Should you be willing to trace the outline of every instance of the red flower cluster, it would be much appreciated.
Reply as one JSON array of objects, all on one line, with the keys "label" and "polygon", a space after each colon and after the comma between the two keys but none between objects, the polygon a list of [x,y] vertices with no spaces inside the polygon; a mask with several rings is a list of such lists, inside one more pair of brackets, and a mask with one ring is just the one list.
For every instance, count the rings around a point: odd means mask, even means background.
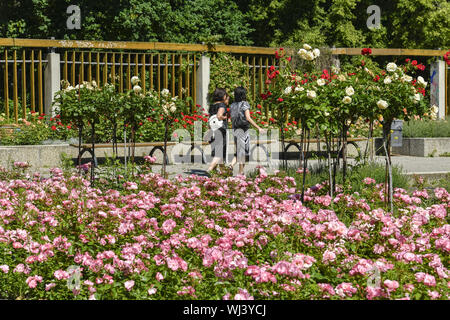
[{"label": "red flower cluster", "polygon": [[284,54],[284,48],[280,48],[281,55],[277,52],[279,51],[275,51],[275,57],[276,59],[280,59]]},{"label": "red flower cluster", "polygon": [[365,48],[361,50],[361,54],[364,55],[368,55],[372,54],[372,50],[369,48]]},{"label": "red flower cluster", "polygon": [[271,80],[276,77],[279,73],[279,70],[275,70],[275,66],[270,66],[268,70],[267,71],[267,77],[270,81]]},{"label": "red flower cluster", "polygon": [[412,61],[409,59],[404,60],[408,63],[411,63],[412,66],[414,66],[414,68],[419,70],[424,71],[425,69],[425,65],[421,64],[418,64],[417,60],[412,60]]},{"label": "red flower cluster", "polygon": [[443,57],[444,57],[444,59],[448,66],[449,64],[450,66],[450,59],[449,57],[450,53],[450,49],[449,51],[445,53]]},{"label": "red flower cluster", "polygon": [[261,94],[261,96],[262,100],[266,100],[273,94],[269,91],[265,94]]}]

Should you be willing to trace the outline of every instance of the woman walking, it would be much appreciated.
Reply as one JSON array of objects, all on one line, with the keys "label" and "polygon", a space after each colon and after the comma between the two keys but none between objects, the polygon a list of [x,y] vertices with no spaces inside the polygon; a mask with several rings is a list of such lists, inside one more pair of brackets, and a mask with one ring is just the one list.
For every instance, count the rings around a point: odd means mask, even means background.
[{"label": "woman walking", "polygon": [[243,176],[246,159],[247,161],[249,157],[250,141],[249,129],[250,125],[254,126],[261,134],[264,130],[258,126],[251,118],[250,113],[250,106],[247,101],[245,88],[241,87],[237,87],[234,92],[234,101],[230,107],[230,112],[233,130],[234,140],[236,147],[235,155],[230,165],[232,168],[239,161],[239,174]]},{"label": "woman walking", "polygon": [[229,97],[225,89],[220,88],[216,88],[213,94],[213,104],[210,106],[209,111],[210,121],[209,119],[210,127],[212,132],[211,145],[211,155],[213,159],[207,171],[209,173],[216,168],[217,164],[224,164],[226,157],[226,130],[228,126],[227,121],[227,114],[226,109],[229,102]]}]

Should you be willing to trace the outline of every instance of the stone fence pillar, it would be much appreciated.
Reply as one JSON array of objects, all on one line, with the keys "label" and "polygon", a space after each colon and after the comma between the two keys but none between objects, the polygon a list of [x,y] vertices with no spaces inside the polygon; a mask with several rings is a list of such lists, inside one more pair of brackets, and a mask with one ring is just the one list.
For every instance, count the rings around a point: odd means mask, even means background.
[{"label": "stone fence pillar", "polygon": [[197,104],[201,105],[208,112],[209,106],[207,97],[208,95],[208,90],[210,79],[210,58],[205,55],[202,55],[201,60],[200,58],[198,69],[196,70],[197,74],[197,81],[196,85],[197,87],[196,94],[196,98]]},{"label": "stone fence pillar", "polygon": [[55,93],[60,90],[60,54],[54,53],[52,52],[47,55],[47,64],[45,68],[44,75],[45,82],[44,93],[45,100],[44,107],[44,113],[47,115],[53,115],[54,110],[52,109],[52,105]]},{"label": "stone fence pillar", "polygon": [[446,78],[445,80],[446,65],[445,61],[439,60],[431,63],[430,78],[430,106],[436,105],[439,109],[438,114],[438,119],[445,119],[445,90],[446,88],[445,84]]}]

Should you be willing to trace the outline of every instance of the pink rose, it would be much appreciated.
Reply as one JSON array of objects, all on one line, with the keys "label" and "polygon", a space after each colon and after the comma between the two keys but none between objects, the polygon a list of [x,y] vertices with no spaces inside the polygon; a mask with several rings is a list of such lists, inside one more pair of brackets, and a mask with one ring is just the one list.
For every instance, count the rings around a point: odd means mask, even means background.
[{"label": "pink rose", "polygon": [[159,272],[157,272],[156,277],[157,281],[162,281],[164,278],[164,276]]},{"label": "pink rose", "polygon": [[0,270],[4,272],[4,273],[8,273],[9,271],[9,266],[7,265],[0,265]]},{"label": "pink rose", "polygon": [[399,283],[397,281],[393,280],[394,281],[390,280],[386,280],[385,279],[384,284],[388,290],[389,292],[394,291],[399,287]]},{"label": "pink rose", "polygon": [[128,280],[130,281],[126,281],[124,284],[125,288],[129,291],[132,289],[135,283],[133,280]]}]

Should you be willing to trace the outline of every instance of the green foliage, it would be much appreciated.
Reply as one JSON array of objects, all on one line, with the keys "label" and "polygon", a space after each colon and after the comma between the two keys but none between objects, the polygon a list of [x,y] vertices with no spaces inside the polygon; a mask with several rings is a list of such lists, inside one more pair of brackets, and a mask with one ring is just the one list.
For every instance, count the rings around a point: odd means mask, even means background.
[{"label": "green foliage", "polygon": [[[384,183],[385,179],[386,170],[383,164],[375,163],[364,164],[351,167],[348,173],[346,185],[352,192],[361,192],[367,187],[363,182],[364,178],[369,177],[373,178],[378,183]],[[305,187],[307,188],[319,184],[321,184],[328,180],[328,168],[323,165],[316,165],[311,168],[309,173],[306,174]],[[404,172],[402,168],[394,165],[392,168],[393,174],[394,188],[400,188],[407,189],[409,185],[409,177]],[[302,184],[302,175],[297,173],[298,167],[288,167],[287,170],[282,170],[280,174],[283,176],[288,176],[295,177],[298,184]],[[336,177],[337,184],[342,182],[342,170],[338,170]],[[258,174],[258,171],[256,170],[248,175],[255,178]]]},{"label": "green foliage", "polygon": [[[148,41],[198,43],[212,36],[220,36],[219,41],[226,44],[245,45],[252,44],[248,34],[253,30],[233,0],[175,0],[157,0],[91,1],[83,0],[76,3],[70,0],[41,0],[37,1],[19,0],[14,2],[8,1],[0,3],[0,21],[6,21],[0,25],[0,33],[7,37],[32,38],[48,39],[53,36],[57,39],[70,39],[122,41]],[[82,25],[80,30],[67,30],[66,21],[70,15],[66,13],[67,6],[77,4],[81,10],[81,21]]]},{"label": "green foliage", "polygon": [[229,54],[223,53],[217,53],[211,57],[210,78],[209,89],[209,93],[212,94],[216,88],[224,88],[231,97],[233,97],[235,87],[242,86],[248,90],[250,84],[250,77],[247,73],[247,65]]},{"label": "green foliage", "polygon": [[426,120],[428,119],[420,120],[412,120],[403,123],[403,132],[402,130],[403,137],[409,137],[413,138],[418,137],[450,137],[450,119],[448,118],[445,120]]}]

